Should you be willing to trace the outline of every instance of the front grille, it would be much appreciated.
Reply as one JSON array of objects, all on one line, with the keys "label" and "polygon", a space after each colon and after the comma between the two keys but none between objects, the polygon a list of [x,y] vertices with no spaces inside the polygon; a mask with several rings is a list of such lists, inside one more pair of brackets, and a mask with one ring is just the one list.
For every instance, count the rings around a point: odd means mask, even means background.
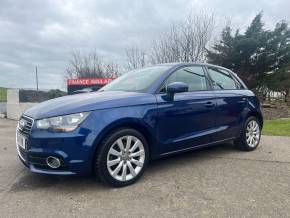
[{"label": "front grille", "polygon": [[34,122],[32,118],[28,117],[23,115],[20,119],[18,123],[18,128],[17,128],[19,132],[26,136],[29,136],[30,133],[33,125],[33,121]]}]

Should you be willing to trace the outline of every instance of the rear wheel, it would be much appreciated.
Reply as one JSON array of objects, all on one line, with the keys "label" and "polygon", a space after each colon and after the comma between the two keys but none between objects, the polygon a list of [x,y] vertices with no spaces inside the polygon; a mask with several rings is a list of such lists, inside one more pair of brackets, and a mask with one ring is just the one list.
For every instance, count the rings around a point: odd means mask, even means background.
[{"label": "rear wheel", "polygon": [[246,121],[242,131],[241,134],[240,138],[238,138],[235,142],[236,147],[240,149],[240,150],[249,151],[255,150],[258,146],[260,141],[261,133],[261,129],[260,124],[257,118],[255,117],[249,117]]},{"label": "rear wheel", "polygon": [[125,186],[133,183],[140,178],[143,173],[148,161],[148,148],[147,143],[145,139],[142,134],[137,131],[133,129],[119,129],[114,132],[107,137],[103,142],[97,155],[96,160],[96,173],[99,178],[104,182],[110,185],[118,187]]}]

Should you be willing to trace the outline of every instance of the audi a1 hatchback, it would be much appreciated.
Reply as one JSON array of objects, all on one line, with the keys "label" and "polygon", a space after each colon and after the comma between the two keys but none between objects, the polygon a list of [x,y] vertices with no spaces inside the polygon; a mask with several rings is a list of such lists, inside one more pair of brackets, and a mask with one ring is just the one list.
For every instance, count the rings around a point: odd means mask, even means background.
[{"label": "audi a1 hatchback", "polygon": [[249,90],[236,74],[225,68],[207,64],[179,63],[158,65],[128,72],[96,92],[58,98],[41,103],[25,112],[20,119],[17,128],[17,149],[20,159],[32,172],[59,175],[84,175],[93,172],[104,182],[113,186],[123,186],[131,184],[137,180],[143,173],[149,160],[177,153],[225,142],[232,141],[240,150],[251,151],[256,149],[259,144],[263,120],[259,102],[253,92]]}]

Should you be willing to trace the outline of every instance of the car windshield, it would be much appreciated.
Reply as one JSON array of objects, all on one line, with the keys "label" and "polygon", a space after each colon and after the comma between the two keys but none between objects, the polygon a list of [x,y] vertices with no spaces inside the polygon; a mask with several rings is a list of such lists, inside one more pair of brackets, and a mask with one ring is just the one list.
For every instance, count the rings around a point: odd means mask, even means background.
[{"label": "car windshield", "polygon": [[167,70],[172,66],[167,66],[163,65],[161,66],[157,66],[144,68],[136,70],[134,70],[124,74],[107,85],[103,87],[100,91],[124,91],[141,92],[145,92],[153,82],[157,79]]}]

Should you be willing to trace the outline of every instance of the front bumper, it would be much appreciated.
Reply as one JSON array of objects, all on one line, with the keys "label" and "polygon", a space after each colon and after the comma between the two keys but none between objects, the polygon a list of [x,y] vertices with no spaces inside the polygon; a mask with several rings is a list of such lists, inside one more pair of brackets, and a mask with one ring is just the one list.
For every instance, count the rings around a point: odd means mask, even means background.
[{"label": "front bumper", "polygon": [[[44,158],[36,158],[40,160],[39,163],[37,160],[36,162],[28,158],[26,159],[23,158],[23,154],[18,154],[19,158],[21,161],[31,172],[36,173],[51,175],[74,175],[78,174],[78,173],[74,171],[70,171],[66,169],[62,169],[62,167],[61,167],[57,169],[50,169],[45,162],[46,162],[46,159]],[[29,156],[28,154],[27,156]]]},{"label": "front bumper", "polygon": [[[30,132],[24,132],[17,127],[16,133],[24,135],[26,139],[26,147],[25,149],[18,145],[16,140],[16,144],[19,158],[22,162],[31,172],[44,174],[57,175],[86,175],[91,173],[94,147],[94,142],[95,136],[91,130],[81,126],[72,132],[66,133],[60,133],[50,132],[46,130],[33,129],[33,124]],[[61,166],[55,169],[48,166],[46,160],[50,156],[60,159]]]},{"label": "front bumper", "polygon": [[[91,162],[89,157],[88,152],[84,151],[78,153],[78,157],[71,156],[69,151],[66,150],[64,145],[62,150],[61,147],[56,149],[52,148],[48,149],[44,148],[34,147],[34,143],[27,143],[27,150],[23,149],[17,145],[18,155],[23,164],[28,167],[31,172],[38,173],[54,175],[85,175],[91,173]],[[60,167],[56,169],[50,168],[45,160],[50,156],[57,157],[61,163]],[[45,140],[49,142],[49,139]],[[27,141],[33,141],[32,139]]]}]

